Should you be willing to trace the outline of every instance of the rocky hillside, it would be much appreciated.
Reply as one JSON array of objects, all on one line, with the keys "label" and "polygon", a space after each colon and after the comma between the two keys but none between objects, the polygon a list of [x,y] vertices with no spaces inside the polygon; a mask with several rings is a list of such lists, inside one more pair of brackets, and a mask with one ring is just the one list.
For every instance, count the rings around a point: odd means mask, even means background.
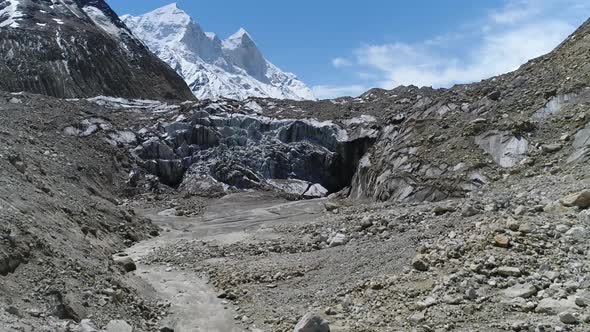
[{"label": "rocky hillside", "polygon": [[140,16],[125,15],[120,18],[150,49],[173,68],[184,78],[196,97],[200,99],[215,99],[223,97],[241,100],[250,97],[262,97],[282,99],[315,99],[311,90],[293,74],[282,71],[265,58],[248,32],[242,29],[223,41],[215,33],[207,32],[185,12],[174,3]]},{"label": "rocky hillside", "polygon": [[18,92],[25,91],[64,98],[92,97],[102,95],[135,98],[187,100],[193,98],[187,86],[177,74],[148,50],[127,28],[105,2],[101,0],[52,1],[30,0],[2,0],[0,4],[0,53],[4,55],[0,61],[1,90]]},{"label": "rocky hillside", "polygon": [[95,139],[75,140],[57,133],[63,131],[63,123],[100,118],[100,111],[95,105],[87,103],[77,104],[37,95],[2,93],[0,95],[0,292],[3,308],[0,312],[0,331],[16,331],[21,329],[11,322],[29,321],[28,329],[34,331],[59,331],[91,315],[103,323],[122,316],[131,321],[147,320],[157,311],[154,302],[140,300],[135,289],[123,284],[125,268],[118,266],[111,256],[125,247],[159,233],[150,221],[120,206],[122,189],[133,164],[124,150]]},{"label": "rocky hillside", "polygon": [[586,105],[590,96],[588,59],[590,52],[590,22],[586,22],[554,51],[547,55],[530,61],[514,72],[474,84],[456,86],[447,90],[420,89],[413,87],[401,87],[390,91],[372,90],[361,96],[359,100],[375,110],[381,108],[384,121],[381,138],[365,158],[354,179],[352,196],[356,198],[367,197],[380,200],[438,200],[454,196],[461,196],[484,184],[508,176],[535,176],[548,171],[555,172],[582,167],[587,157],[588,131],[587,127],[588,117]]}]

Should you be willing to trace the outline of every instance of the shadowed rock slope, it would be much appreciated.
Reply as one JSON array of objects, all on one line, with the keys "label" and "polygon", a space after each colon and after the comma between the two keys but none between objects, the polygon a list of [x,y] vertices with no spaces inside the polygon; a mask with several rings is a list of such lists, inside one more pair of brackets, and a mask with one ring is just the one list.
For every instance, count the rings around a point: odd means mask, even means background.
[{"label": "shadowed rock slope", "polygon": [[2,0],[0,4],[0,90],[17,92],[24,91],[64,98],[90,97],[104,95],[132,98],[166,99],[185,100],[194,98],[183,80],[170,68],[149,51],[127,28],[105,2],[100,0],[55,1],[51,2],[38,0]]},{"label": "shadowed rock slope", "polygon": [[55,134],[62,130],[62,123],[94,116],[100,109],[93,105],[74,104],[61,100],[35,95],[14,95],[0,92],[0,294],[3,306],[19,308],[19,312],[4,308],[0,314],[0,331],[21,330],[9,322],[22,320],[27,317],[37,321],[30,330],[39,331],[52,331],[65,330],[68,320],[77,322],[91,315],[106,323],[120,315],[126,316],[129,321],[148,319],[153,313],[148,303],[136,302],[136,292],[121,283],[125,271],[114,262],[110,255],[157,232],[149,221],[118,205],[118,188],[124,185],[131,164],[124,151],[93,139],[73,140],[69,137]]},{"label": "shadowed rock slope", "polygon": [[378,141],[365,157],[353,180],[352,197],[359,198],[367,197],[379,200],[437,200],[463,195],[485,184],[510,175],[530,176],[582,167],[588,155],[588,103],[590,92],[590,66],[588,60],[590,56],[590,23],[586,22],[554,51],[547,55],[530,61],[514,72],[474,84],[456,86],[450,89],[433,90],[429,88],[401,87],[388,91],[375,89],[364,94],[358,99],[346,103],[371,105],[369,107],[355,106],[368,112],[380,113],[384,124]]}]

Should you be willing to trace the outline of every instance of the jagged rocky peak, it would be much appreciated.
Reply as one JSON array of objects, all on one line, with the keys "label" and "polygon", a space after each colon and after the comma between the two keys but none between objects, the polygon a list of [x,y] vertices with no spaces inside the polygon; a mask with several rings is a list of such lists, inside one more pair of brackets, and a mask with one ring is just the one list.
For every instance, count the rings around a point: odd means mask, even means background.
[{"label": "jagged rocky peak", "polygon": [[315,99],[310,89],[293,74],[283,72],[266,59],[249,33],[243,27],[223,41],[215,33],[207,32],[183,10],[173,3],[140,16],[123,15],[121,19],[150,49],[173,68],[183,77],[197,97],[203,99],[216,99],[224,97],[242,100],[251,97],[268,97],[280,99],[292,99],[296,100]]},{"label": "jagged rocky peak", "polygon": [[0,0],[0,53],[8,55],[0,60],[0,89],[8,91],[26,91],[64,98],[93,97],[99,95],[130,98],[187,100],[194,98],[183,80],[168,66],[148,50],[140,40],[136,38],[104,0]]},{"label": "jagged rocky peak", "polygon": [[244,28],[240,28],[237,32],[224,41],[223,45],[227,55],[237,67],[243,68],[248,74],[263,82],[268,82],[269,78],[266,76],[267,64],[262,54],[248,32]]},{"label": "jagged rocky peak", "polygon": [[256,44],[251,36],[245,29],[246,28],[241,27],[237,32],[230,36],[225,40],[223,42],[223,48],[229,51],[231,50],[244,49],[251,49],[257,52],[262,56]]},{"label": "jagged rocky peak", "polygon": [[255,46],[254,42],[252,38],[248,32],[242,27],[238,30],[238,31],[229,37],[227,39],[224,44],[225,47],[229,49],[233,48],[244,47],[245,45],[252,44]]}]

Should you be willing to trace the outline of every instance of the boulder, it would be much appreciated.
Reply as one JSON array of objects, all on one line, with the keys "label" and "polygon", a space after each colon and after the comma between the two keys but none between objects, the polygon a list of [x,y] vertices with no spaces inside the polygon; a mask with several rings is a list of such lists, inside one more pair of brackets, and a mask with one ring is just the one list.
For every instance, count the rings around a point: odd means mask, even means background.
[{"label": "boulder", "polygon": [[510,240],[506,235],[502,234],[499,234],[494,237],[494,242],[495,246],[503,248],[508,248],[510,245]]},{"label": "boulder", "polygon": [[76,295],[72,293],[62,293],[57,291],[52,293],[52,295],[55,301],[55,306],[53,310],[52,315],[60,319],[68,320],[72,320],[76,322],[80,322],[87,317],[87,310],[80,299],[76,297]]},{"label": "boulder", "polygon": [[437,206],[433,209],[433,213],[438,216],[443,215],[449,213],[455,212],[456,210],[456,208],[452,206]]},{"label": "boulder", "polygon": [[518,298],[516,297],[524,298],[528,298],[533,296],[537,294],[537,290],[533,285],[529,284],[518,284],[509,288],[504,291],[504,295],[509,298]]},{"label": "boulder", "polygon": [[134,261],[131,257],[126,256],[124,257],[115,257],[113,258],[115,263],[123,268],[126,272],[130,272],[134,271],[138,268],[137,267]]},{"label": "boulder", "polygon": [[369,228],[373,226],[373,222],[371,218],[368,216],[366,216],[362,218],[359,225],[360,229],[364,230]]},{"label": "boulder", "polygon": [[515,267],[511,267],[503,266],[497,269],[496,274],[503,277],[518,277],[522,275],[522,273],[520,269]]},{"label": "boulder", "polygon": [[419,271],[428,271],[429,267],[429,266],[425,258],[421,255],[418,255],[413,259],[412,264],[413,268]]},{"label": "boulder", "polygon": [[527,208],[526,207],[521,205],[522,206],[519,206],[515,209],[514,214],[518,216],[522,216],[522,215],[526,214],[527,210]]},{"label": "boulder", "polygon": [[340,208],[340,205],[338,203],[331,201],[329,201],[324,203],[325,209],[330,212],[331,212]]},{"label": "boulder", "polygon": [[312,313],[308,313],[298,322],[293,331],[296,332],[330,332],[329,323],[320,316],[316,314]]},{"label": "boulder", "polygon": [[439,302],[434,298],[432,297],[428,297],[423,301],[417,302],[416,304],[416,308],[419,310],[425,310],[425,309],[435,305]]},{"label": "boulder", "polygon": [[555,144],[550,144],[542,145],[541,148],[543,152],[548,153],[553,153],[558,151],[562,149],[562,145],[558,143],[553,143]]},{"label": "boulder", "polygon": [[6,308],[5,311],[10,314],[19,317],[21,317],[20,311],[14,306],[10,306]]},{"label": "boulder", "polygon": [[332,247],[340,246],[345,245],[348,241],[347,235],[339,233],[338,234],[334,235],[329,242],[329,246]]},{"label": "boulder", "polygon": [[560,321],[562,322],[562,323],[571,325],[576,324],[580,321],[578,319],[573,313],[569,312],[563,312],[559,314]]},{"label": "boulder", "polygon": [[574,227],[566,231],[565,235],[572,240],[580,242],[586,241],[588,238],[588,231],[583,227]]},{"label": "boulder", "polygon": [[550,202],[544,206],[543,211],[549,213],[565,213],[570,212],[573,208],[566,207],[562,204],[559,202]]},{"label": "boulder", "polygon": [[425,315],[424,311],[416,311],[418,312],[414,312],[412,315],[408,317],[408,321],[413,325],[418,325],[424,322],[426,318],[425,319]]},{"label": "boulder", "polygon": [[499,100],[502,95],[501,91],[497,90],[488,94],[487,97],[488,98],[493,101],[495,101]]},{"label": "boulder", "polygon": [[471,217],[477,215],[481,213],[479,210],[474,207],[470,205],[467,205],[462,208],[461,213],[462,217]]},{"label": "boulder", "polygon": [[584,191],[572,194],[565,197],[560,200],[561,204],[567,207],[577,207],[582,209],[586,209],[590,207],[590,190],[584,190]]},{"label": "boulder", "polygon": [[545,299],[541,300],[535,310],[535,312],[553,315],[556,315],[562,312],[571,311],[578,311],[579,309],[575,302],[575,299],[571,298],[558,300],[550,298]]}]

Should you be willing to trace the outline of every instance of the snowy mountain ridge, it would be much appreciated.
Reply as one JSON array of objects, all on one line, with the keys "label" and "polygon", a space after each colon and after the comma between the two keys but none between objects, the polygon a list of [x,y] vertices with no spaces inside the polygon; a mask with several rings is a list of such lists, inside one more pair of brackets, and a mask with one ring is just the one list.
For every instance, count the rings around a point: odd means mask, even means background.
[{"label": "snowy mountain ridge", "polygon": [[225,40],[221,40],[215,33],[207,32],[185,12],[178,7],[176,2],[140,16],[122,15],[121,19],[135,35],[140,39],[157,55],[174,69],[182,76],[198,99],[215,99],[223,97],[241,100],[251,97],[265,97],[296,100],[315,99],[311,90],[293,74],[283,72],[265,58],[248,32],[242,28]]}]

